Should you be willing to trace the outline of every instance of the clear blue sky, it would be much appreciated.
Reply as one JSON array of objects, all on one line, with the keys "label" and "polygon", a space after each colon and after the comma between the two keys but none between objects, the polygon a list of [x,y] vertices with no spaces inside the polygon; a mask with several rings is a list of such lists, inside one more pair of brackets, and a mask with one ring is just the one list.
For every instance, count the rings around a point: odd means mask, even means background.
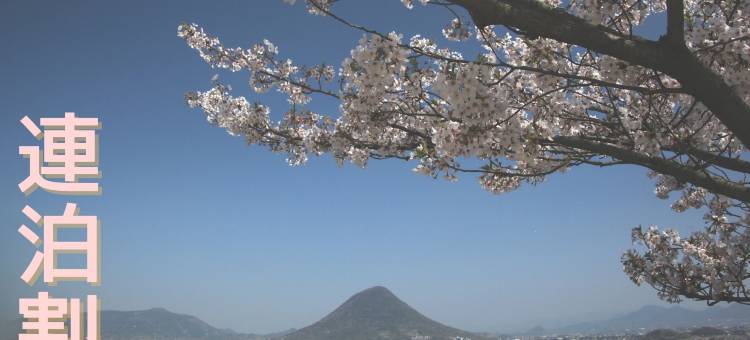
[{"label": "clear blue sky", "polygon": [[[213,71],[175,35],[180,22],[197,22],[229,44],[247,46],[266,37],[278,45],[283,56],[310,63],[326,61],[338,65],[362,35],[325,18],[308,15],[300,4],[291,8],[279,1],[4,1],[0,6],[0,127],[0,218],[0,319],[16,318],[18,297],[31,296],[46,286],[28,287],[18,278],[35,251],[15,230],[26,222],[20,210],[27,202],[42,213],[60,214],[67,199],[78,202],[82,214],[97,214],[103,223],[103,286],[94,289],[80,283],[62,283],[50,292],[64,297],[98,292],[104,309],[132,310],[160,307],[197,316],[214,325],[244,331],[267,332],[308,325],[325,315],[351,294],[374,285],[385,285],[414,307],[438,321],[469,330],[506,331],[607,317],[660,301],[649,287],[635,287],[622,272],[619,257],[630,246],[629,229],[639,224],[656,224],[694,230],[702,225],[698,212],[676,214],[653,195],[653,185],[640,168],[623,167],[604,170],[582,168],[500,197],[484,192],[472,176],[451,183],[411,173],[412,164],[396,161],[374,162],[364,170],[349,165],[339,169],[329,157],[314,159],[302,168],[288,168],[283,157],[244,143],[207,124],[201,112],[187,108],[182,97],[186,91],[208,89]],[[27,198],[16,188],[27,172],[27,162],[17,154],[17,146],[37,143],[17,121],[22,117],[61,116],[66,110],[101,118],[102,197],[64,197],[38,190]],[[399,1],[345,1],[336,9],[351,19],[380,29],[437,36],[448,15],[439,9],[406,10]],[[236,83],[238,93],[252,95],[244,85],[246,75],[221,74],[223,79]],[[267,101],[277,113],[286,107],[280,97],[272,94]],[[321,110],[336,111],[335,103],[316,103]],[[658,34],[657,23],[645,33]]]}]

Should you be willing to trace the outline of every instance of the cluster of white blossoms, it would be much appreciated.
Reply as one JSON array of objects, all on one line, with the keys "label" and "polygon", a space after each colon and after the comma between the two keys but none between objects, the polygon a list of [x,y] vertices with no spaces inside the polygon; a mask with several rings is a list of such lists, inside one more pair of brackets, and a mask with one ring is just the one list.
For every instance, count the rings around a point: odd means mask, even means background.
[{"label": "cluster of white blossoms", "polygon": [[[401,0],[404,5],[405,6],[409,9],[412,9],[414,5],[414,1],[412,0]],[[419,3],[423,5],[427,5],[429,1],[430,0],[418,0]]]},{"label": "cluster of white blossoms", "polygon": [[[274,151],[287,153],[290,165],[303,164],[309,155],[331,154],[340,164],[347,161],[364,167],[369,159],[395,158],[415,161],[418,173],[455,180],[460,173],[478,173],[481,186],[494,193],[510,192],[524,183],[540,183],[546,176],[578,165],[611,166],[621,164],[639,164],[652,170],[658,198],[668,198],[673,191],[681,194],[672,206],[675,211],[706,209],[707,228],[684,239],[674,230],[636,229],[632,237],[644,247],[623,255],[625,270],[636,283],[650,283],[668,301],[678,301],[681,296],[703,300],[750,302],[743,285],[748,276],[750,207],[747,198],[750,163],[744,159],[748,150],[706,106],[682,89],[678,81],[663,73],[578,46],[543,37],[530,37],[491,26],[478,28],[457,17],[441,30],[446,39],[480,45],[485,51],[476,58],[466,59],[460,51],[440,47],[437,41],[418,35],[406,40],[398,33],[383,34],[357,26],[331,13],[331,0],[306,0],[310,13],[333,16],[336,20],[367,31],[338,69],[326,64],[303,66],[279,57],[278,47],[267,41],[248,48],[229,48],[194,24],[179,25],[178,33],[211,67],[248,72],[252,89],[259,94],[274,89],[288,96],[289,105],[278,120],[274,120],[268,107],[231,94],[231,88],[217,81],[210,90],[187,94],[188,105],[204,110],[210,123]],[[750,103],[750,0],[720,2],[689,0],[685,2],[685,44],[692,53]],[[666,9],[665,1],[550,0],[542,2],[617,33],[629,34],[649,16]],[[312,112],[305,104],[318,95],[339,101],[338,112]],[[479,160],[484,166],[467,168],[459,159]],[[415,6],[412,0],[401,0],[408,9]]]},{"label": "cluster of white blossoms", "polygon": [[740,206],[725,197],[717,195],[709,195],[703,188],[692,188],[683,192],[683,197],[672,206],[676,211],[707,206],[708,210],[704,217],[708,225],[705,231],[696,232],[684,239],[675,230],[669,229],[661,231],[653,225],[644,231],[641,227],[635,228],[632,235],[634,242],[642,244],[647,250],[644,255],[633,249],[623,255],[626,272],[636,284],[646,283],[656,288],[662,298],[670,302],[679,302],[684,297],[705,300],[713,303],[723,301],[744,303],[746,288],[744,284],[748,277],[748,254],[750,254],[750,232],[748,226],[750,215],[745,212],[744,216],[735,216],[731,208],[741,211]]},{"label": "cluster of white blossoms", "polygon": [[613,1],[591,0],[572,0],[569,5],[571,12],[595,24],[602,24],[613,27],[617,27],[618,30],[627,30],[631,27],[642,24],[649,15],[666,10],[666,1],[662,0],[650,1]]}]

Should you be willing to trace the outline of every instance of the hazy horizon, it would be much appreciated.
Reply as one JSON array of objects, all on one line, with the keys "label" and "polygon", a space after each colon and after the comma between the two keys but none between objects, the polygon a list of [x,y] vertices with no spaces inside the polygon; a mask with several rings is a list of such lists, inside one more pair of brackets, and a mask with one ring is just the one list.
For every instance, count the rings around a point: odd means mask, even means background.
[{"label": "hazy horizon", "polygon": [[[231,74],[210,69],[175,33],[180,22],[197,22],[231,46],[248,46],[267,38],[279,46],[280,55],[305,63],[328,62],[338,66],[362,35],[327,18],[308,15],[301,4],[291,7],[275,0],[262,2],[232,1],[213,3],[193,1],[106,3],[94,2],[5,1],[0,7],[0,40],[6,52],[0,55],[3,99],[0,140],[0,186],[4,199],[0,212],[5,227],[0,242],[0,319],[17,318],[18,297],[32,296],[47,286],[27,287],[19,278],[35,249],[15,231],[21,223],[28,223],[20,211],[27,202],[41,213],[60,214],[66,201],[76,201],[82,213],[97,214],[102,221],[102,287],[62,283],[48,291],[53,295],[72,297],[95,291],[101,298],[103,310],[139,310],[157,307],[196,316],[215,327],[264,334],[309,325],[327,314],[351,295],[369,286],[384,285],[413,307],[436,321],[465,330],[507,332],[606,318],[648,305],[665,305],[650,287],[636,287],[622,271],[619,256],[630,247],[630,231],[635,226],[655,224],[688,232],[702,228],[701,211],[671,213],[668,201],[655,198],[653,182],[642,168],[626,166],[605,169],[577,168],[564,175],[553,175],[544,183],[495,197],[481,188],[474,177],[464,176],[456,184],[412,173],[415,164],[401,161],[372,161],[366,170],[347,165],[340,169],[330,157],[315,158],[301,168],[288,167],[282,156],[251,146],[207,124],[201,111],[189,109],[182,98],[187,91],[208,89],[215,73],[247,96],[246,74]],[[80,116],[98,116],[102,122],[101,143],[102,197],[58,196],[39,190],[26,198],[16,187],[28,172],[28,162],[18,155],[18,146],[38,144],[19,123],[21,117],[59,116],[73,110]],[[398,0],[389,0],[362,13],[355,2],[344,2],[336,9],[353,20],[383,30],[398,26],[407,37],[418,32],[438,38],[436,18],[445,19],[449,14],[434,7],[409,12]],[[272,92],[265,98],[278,115],[286,99]],[[318,101],[314,106],[335,113],[336,103]],[[704,305],[687,301],[679,306],[696,309]]]},{"label": "hazy horizon", "polygon": [[[661,311],[673,310],[678,309],[697,312],[706,311],[717,308],[721,309],[730,308],[726,304],[701,308],[695,305],[673,304],[666,306],[659,306],[651,304],[642,306],[634,310],[607,315],[597,315],[590,319],[584,319],[568,322],[550,321],[546,324],[540,323],[530,327],[515,329],[491,330],[479,330],[463,329],[472,332],[482,332],[498,334],[519,334],[527,332],[540,327],[547,331],[553,331],[591,323],[604,322],[620,318],[636,315],[644,311],[655,309]],[[311,323],[274,331],[262,332],[257,332],[250,330],[239,330],[229,327],[225,328],[217,327],[209,322],[205,322],[210,326],[224,330],[241,333],[262,335],[267,334],[276,334],[291,331],[299,330],[320,321],[330,317],[331,313],[346,305],[350,300],[370,290],[383,288],[387,291],[391,291],[386,287],[380,286],[372,286],[364,289],[355,293],[346,299],[339,302],[334,309],[330,310]],[[196,317],[194,315],[158,306],[154,307],[134,310],[108,309],[103,309],[102,312],[128,313],[146,313],[152,311],[165,311],[168,313],[190,317]],[[732,305],[735,307],[741,307],[750,312],[750,306],[736,305]],[[380,301],[387,304],[389,301]],[[206,321],[198,317],[202,322]],[[643,317],[635,317],[640,320]],[[428,319],[431,316],[425,315]],[[157,316],[155,321],[160,319]],[[408,300],[403,302],[408,304]]]}]

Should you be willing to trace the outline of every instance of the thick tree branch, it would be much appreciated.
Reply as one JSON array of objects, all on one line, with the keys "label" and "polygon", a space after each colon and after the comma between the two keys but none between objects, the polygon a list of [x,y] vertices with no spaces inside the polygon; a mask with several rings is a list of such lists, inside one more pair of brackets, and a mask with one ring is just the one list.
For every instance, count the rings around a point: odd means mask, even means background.
[{"label": "thick tree branch", "polygon": [[684,0],[667,0],[667,32],[664,40],[673,46],[683,48],[685,44],[684,37]]},{"label": "thick tree branch", "polygon": [[669,175],[684,183],[690,183],[707,189],[713,192],[745,202],[750,202],[750,188],[734,183],[717,178],[713,178],[701,172],[671,161],[660,158],[652,157],[633,151],[621,148],[613,145],[595,142],[579,137],[559,136],[552,139],[552,143],[572,148],[579,149],[602,155],[607,155],[613,158],[627,163],[644,166],[659,173]]},{"label": "thick tree branch", "polygon": [[[743,144],[746,148],[750,149],[750,106],[719,76],[705,66],[687,48],[676,48],[671,44],[649,40],[636,36],[625,35],[600,25],[595,25],[562,10],[549,7],[537,0],[450,0],[454,3],[467,9],[478,27],[484,27],[490,25],[503,25],[517,29],[530,37],[543,37],[582,47],[623,60],[629,63],[660,71],[678,80],[688,93],[703,103]],[[672,5],[671,11],[678,11],[680,6]],[[673,16],[672,21],[679,20]]]},{"label": "thick tree branch", "polygon": [[666,148],[666,150],[678,153],[694,156],[699,159],[708,163],[730,170],[750,174],[750,162],[737,158],[731,158],[699,149],[689,145],[682,145],[678,146]]}]

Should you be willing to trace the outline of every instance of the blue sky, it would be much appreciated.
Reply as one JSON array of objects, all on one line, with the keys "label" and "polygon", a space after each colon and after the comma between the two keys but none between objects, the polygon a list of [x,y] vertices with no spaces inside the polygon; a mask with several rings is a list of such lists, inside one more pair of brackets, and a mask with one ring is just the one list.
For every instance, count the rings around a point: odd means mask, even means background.
[{"label": "blue sky", "polygon": [[[60,214],[66,201],[78,202],[82,214],[96,214],[103,222],[103,283],[95,289],[81,283],[63,283],[49,290],[54,295],[73,297],[96,291],[104,309],[132,310],[160,307],[197,316],[214,325],[243,331],[266,332],[305,326],[321,318],[354,292],[376,285],[387,286],[406,302],[438,321],[469,330],[508,331],[607,317],[659,301],[651,288],[634,286],[622,272],[619,257],[629,246],[632,226],[654,224],[693,231],[702,225],[699,212],[675,213],[653,195],[653,184],[643,169],[628,167],[605,169],[581,168],[549,178],[544,184],[497,197],[483,191],[471,175],[454,184],[414,174],[413,165],[400,161],[373,161],[365,170],[349,165],[339,169],[329,157],[316,158],[300,168],[289,168],[283,158],[208,126],[201,112],[187,108],[182,97],[187,91],[207,89],[214,73],[175,33],[180,22],[196,22],[231,46],[247,46],[267,38],[279,46],[281,54],[301,63],[329,62],[337,66],[362,35],[328,19],[307,14],[300,4],[291,8],[280,1],[118,1],[4,1],[0,6],[0,90],[2,101],[0,109],[0,216],[3,222],[0,245],[0,319],[16,318],[18,297],[32,296],[46,286],[27,287],[18,277],[33,255],[34,248],[15,231],[21,223],[28,223],[20,210],[28,203],[44,214]],[[21,117],[62,116],[65,111],[101,118],[102,197],[65,197],[38,190],[26,198],[16,187],[28,171],[28,162],[17,154],[17,146],[37,143],[18,122]],[[408,11],[397,1],[344,1],[336,10],[355,21],[386,31],[436,36],[449,14],[433,8]],[[239,93],[253,96],[244,84],[247,75],[219,72]],[[261,98],[277,112],[286,108],[281,97],[273,94]],[[317,109],[336,113],[336,103],[318,102]],[[644,33],[658,34],[658,22],[652,22]]]}]

